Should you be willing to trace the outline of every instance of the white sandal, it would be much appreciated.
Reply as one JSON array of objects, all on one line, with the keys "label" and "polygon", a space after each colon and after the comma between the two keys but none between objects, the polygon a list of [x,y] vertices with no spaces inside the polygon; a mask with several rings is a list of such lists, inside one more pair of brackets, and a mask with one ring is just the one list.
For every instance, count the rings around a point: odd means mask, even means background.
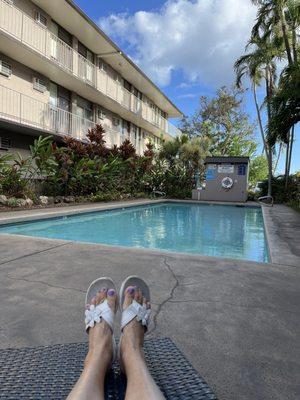
[{"label": "white sandal", "polygon": [[120,289],[119,296],[120,301],[119,302],[121,313],[121,334],[118,347],[118,357],[120,361],[120,353],[122,336],[123,328],[127,325],[136,317],[136,320],[141,322],[145,329],[145,333],[147,332],[150,320],[151,309],[147,309],[145,304],[139,304],[134,298],[129,307],[124,310],[122,309],[125,297],[125,290],[130,286],[137,286],[142,292],[142,296],[146,298],[147,302],[150,302],[150,290],[147,284],[140,278],[136,276],[128,276],[123,282]]},{"label": "white sandal", "polygon": [[[102,319],[105,320],[110,327],[114,333],[114,320],[116,315],[108,305],[107,299],[95,306],[96,305],[91,304],[91,300],[96,296],[101,289],[107,289],[105,290],[113,289],[117,294],[115,285],[112,279],[107,277],[103,277],[97,279],[91,283],[87,291],[85,300],[85,304],[91,305],[85,311],[85,328],[87,333],[96,323],[101,323]],[[112,362],[116,359],[117,351],[115,338],[113,333],[112,337],[113,349],[113,355]]]}]

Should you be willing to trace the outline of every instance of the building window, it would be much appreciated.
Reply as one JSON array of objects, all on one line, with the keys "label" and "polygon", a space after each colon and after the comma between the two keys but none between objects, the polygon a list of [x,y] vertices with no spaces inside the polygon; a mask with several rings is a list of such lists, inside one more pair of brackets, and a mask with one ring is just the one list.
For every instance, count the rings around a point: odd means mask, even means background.
[{"label": "building window", "polygon": [[119,126],[120,122],[120,119],[115,117],[112,118],[113,124],[115,126]]},{"label": "building window", "polygon": [[0,137],[0,149],[3,150],[9,150],[12,146],[11,139],[3,137]]},{"label": "building window", "polygon": [[72,35],[70,33],[60,26],[58,26],[58,37],[67,44],[71,47],[72,47]]},{"label": "building window", "polygon": [[0,74],[6,77],[10,77],[12,74],[12,69],[11,65],[5,62],[0,60]]},{"label": "building window", "polygon": [[35,18],[36,22],[37,22],[42,25],[42,26],[47,27],[47,17],[39,11],[35,11]]},{"label": "building window", "polygon": [[108,67],[106,63],[100,58],[99,57],[98,62],[99,69],[103,71],[103,72],[107,72],[108,71]]},{"label": "building window", "polygon": [[123,84],[124,88],[130,92],[131,90],[131,85],[128,81],[124,79],[123,82]]},{"label": "building window", "polygon": [[244,164],[239,164],[238,167],[237,175],[246,175],[246,165]]},{"label": "building window", "polygon": [[81,117],[82,118],[92,121],[93,119],[93,104],[87,100],[78,96],[77,101],[77,115]]},{"label": "building window", "polygon": [[34,77],[33,80],[33,88],[38,91],[42,93],[44,93],[47,89],[47,87],[45,81],[40,78],[36,77]]},{"label": "building window", "polygon": [[98,113],[97,111],[98,117],[98,119],[103,120],[106,118],[106,113],[103,109],[99,108],[98,109]]}]

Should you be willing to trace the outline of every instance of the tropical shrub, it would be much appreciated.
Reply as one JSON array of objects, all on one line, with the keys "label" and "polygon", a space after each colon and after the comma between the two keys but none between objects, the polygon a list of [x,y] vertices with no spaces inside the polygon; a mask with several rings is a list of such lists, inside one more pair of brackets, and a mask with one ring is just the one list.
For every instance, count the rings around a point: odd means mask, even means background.
[{"label": "tropical shrub", "polygon": [[129,140],[125,140],[120,146],[107,147],[105,142],[104,135],[105,131],[99,124],[87,134],[89,142],[85,143],[80,142],[72,138],[66,138],[63,146],[52,145],[52,154],[57,164],[57,167],[54,172],[46,177],[44,184],[44,192],[48,195],[72,195],[79,196],[94,195],[94,198],[105,199],[115,199],[115,193],[124,194],[134,196],[134,193],[141,191],[140,179],[152,164],[154,155],[151,144],[148,144],[147,149],[143,156],[138,156],[134,147]]},{"label": "tropical shrub", "polygon": [[[297,174],[289,176],[287,188],[285,182],[285,176],[272,177],[272,193],[274,200],[274,202],[279,203],[290,203],[295,204],[299,203],[300,199],[300,178]],[[261,195],[263,196],[267,194],[267,187],[268,183],[267,180],[262,183],[262,191]]]},{"label": "tropical shrub", "polygon": [[[165,192],[168,197],[186,198],[190,197],[194,182],[195,172],[202,168],[204,158],[208,153],[209,140],[194,138],[189,141],[187,135],[177,139],[171,144],[165,143],[160,151],[154,151],[152,143],[148,143],[144,155],[138,155],[132,143],[127,139],[119,146],[107,147],[104,137],[105,132],[100,124],[88,132],[88,142],[82,142],[67,136],[62,144],[55,143],[51,137],[36,139],[30,149],[31,153],[27,159],[23,159],[18,155],[14,158],[10,156],[0,156],[0,194],[5,194],[9,197],[27,197],[30,192],[30,197],[34,200],[37,195],[58,196],[74,196],[85,201],[109,201],[129,198],[151,196],[155,190]],[[36,194],[32,193],[36,187]]]}]

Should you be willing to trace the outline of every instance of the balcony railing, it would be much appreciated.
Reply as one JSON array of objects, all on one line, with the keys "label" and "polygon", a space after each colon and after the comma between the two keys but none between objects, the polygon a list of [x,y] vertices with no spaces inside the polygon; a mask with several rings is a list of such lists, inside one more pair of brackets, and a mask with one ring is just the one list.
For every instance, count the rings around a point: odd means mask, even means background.
[{"label": "balcony railing", "polygon": [[27,46],[33,49],[65,70],[103,93],[117,102],[123,107],[144,119],[152,124],[162,131],[172,136],[180,135],[181,131],[158,113],[148,104],[138,98],[132,93],[127,90],[117,81],[113,79],[105,72],[101,70],[52,33],[45,27],[13,5],[4,0],[0,0],[0,30],[4,31]]},{"label": "balcony railing", "polygon": [[[44,103],[33,98],[11,89],[4,86],[0,85],[0,118],[10,122],[14,122],[30,128],[34,128],[57,135],[70,136],[80,140],[85,140],[88,130],[96,126],[95,122],[83,118],[77,115],[61,109],[48,103]],[[108,146],[115,144],[119,145],[121,140],[120,133],[105,125],[103,125],[106,132],[105,137]]]}]

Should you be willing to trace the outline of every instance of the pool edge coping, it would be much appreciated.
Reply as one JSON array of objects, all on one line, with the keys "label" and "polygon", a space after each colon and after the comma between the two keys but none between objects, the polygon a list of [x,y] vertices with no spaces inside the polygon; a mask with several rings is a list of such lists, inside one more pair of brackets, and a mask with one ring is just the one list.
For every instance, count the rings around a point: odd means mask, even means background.
[{"label": "pool edge coping", "polygon": [[[157,204],[167,202],[183,203],[194,204],[219,205],[256,208],[261,208],[260,204],[253,202],[244,203],[236,202],[224,202],[202,201],[182,199],[163,198],[159,199],[153,199],[137,200],[121,202],[97,203],[94,205],[90,203],[85,205],[76,205],[67,207],[57,208],[34,209],[6,211],[0,213],[0,226],[14,223],[49,219],[58,217],[69,216],[93,212],[111,210],[151,204]],[[4,217],[9,213],[20,213],[21,215]],[[26,213],[26,215],[22,215],[22,214]]]}]

